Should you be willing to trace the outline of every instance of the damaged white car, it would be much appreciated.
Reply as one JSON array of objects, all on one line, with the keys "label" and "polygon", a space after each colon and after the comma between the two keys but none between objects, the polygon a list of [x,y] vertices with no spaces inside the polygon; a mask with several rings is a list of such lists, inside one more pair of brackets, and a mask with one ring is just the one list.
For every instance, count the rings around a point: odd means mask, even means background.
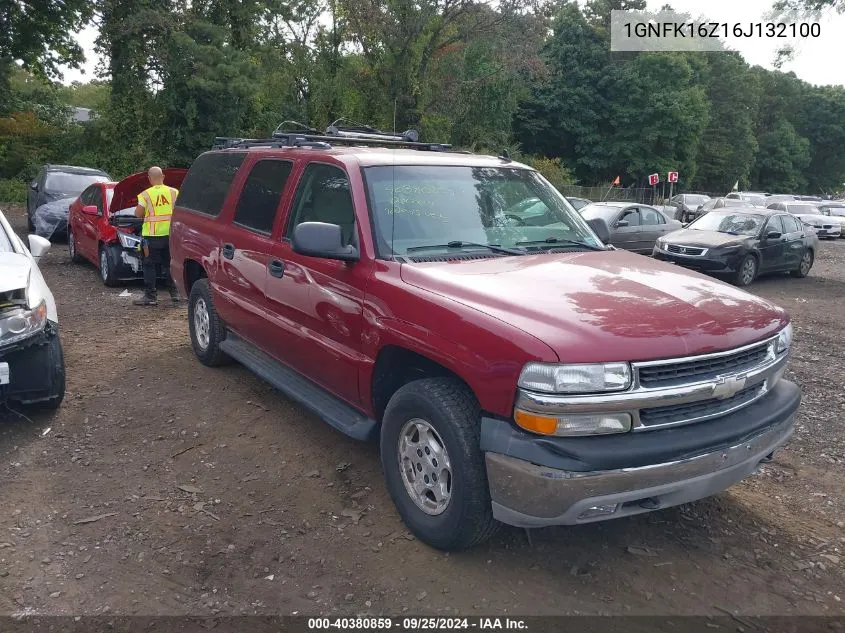
[{"label": "damaged white car", "polygon": [[29,235],[29,248],[18,238],[0,210],[0,407],[12,407],[16,405],[31,405],[47,408],[57,408],[62,402],[65,391],[65,366],[59,334],[57,312],[55,300],[38,267],[38,259],[50,249],[50,241],[37,235]]}]

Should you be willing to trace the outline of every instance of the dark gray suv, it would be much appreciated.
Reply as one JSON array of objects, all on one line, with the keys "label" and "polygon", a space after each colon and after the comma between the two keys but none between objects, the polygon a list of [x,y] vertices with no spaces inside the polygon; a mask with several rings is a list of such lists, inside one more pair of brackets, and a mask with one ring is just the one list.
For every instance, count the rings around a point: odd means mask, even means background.
[{"label": "dark gray suv", "polygon": [[47,164],[42,167],[30,185],[27,197],[27,210],[28,226],[30,231],[34,230],[33,218],[35,210],[43,204],[64,198],[74,198],[90,185],[96,182],[106,182],[112,179],[106,172],[96,169],[75,166]]}]

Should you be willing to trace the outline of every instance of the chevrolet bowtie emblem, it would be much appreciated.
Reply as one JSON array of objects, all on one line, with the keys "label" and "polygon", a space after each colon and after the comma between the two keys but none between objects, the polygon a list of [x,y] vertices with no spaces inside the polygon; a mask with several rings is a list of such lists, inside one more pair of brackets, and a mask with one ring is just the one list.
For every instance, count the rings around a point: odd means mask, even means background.
[{"label": "chevrolet bowtie emblem", "polygon": [[719,399],[727,399],[742,390],[745,386],[747,378],[745,374],[738,374],[740,375],[720,376],[716,379],[716,383],[713,387],[712,397]]}]

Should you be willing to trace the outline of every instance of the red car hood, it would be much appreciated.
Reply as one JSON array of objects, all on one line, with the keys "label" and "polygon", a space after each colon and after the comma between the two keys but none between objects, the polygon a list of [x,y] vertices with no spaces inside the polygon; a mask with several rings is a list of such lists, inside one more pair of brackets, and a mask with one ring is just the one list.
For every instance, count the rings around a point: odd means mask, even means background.
[{"label": "red car hood", "polygon": [[550,345],[563,362],[637,361],[679,357],[729,349],[752,343],[774,334],[789,321],[785,312],[767,301],[703,275],[625,251],[535,255],[440,263],[402,264],[401,275],[403,281],[491,315],[530,334]]},{"label": "red car hood", "polygon": [[[139,172],[126,177],[114,186],[112,199],[109,208],[109,215],[120,210],[137,205],[137,196],[150,185],[146,172]],[[167,168],[163,170],[166,185],[179,189],[188,170],[179,168]]]}]

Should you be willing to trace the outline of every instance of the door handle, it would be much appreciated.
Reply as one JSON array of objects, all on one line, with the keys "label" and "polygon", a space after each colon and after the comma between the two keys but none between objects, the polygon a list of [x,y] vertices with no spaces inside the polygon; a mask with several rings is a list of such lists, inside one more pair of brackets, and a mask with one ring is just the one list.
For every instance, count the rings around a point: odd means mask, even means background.
[{"label": "door handle", "polygon": [[223,257],[230,260],[234,258],[235,248],[233,244],[228,243],[223,245],[222,252]]},{"label": "door handle", "polygon": [[284,263],[278,260],[271,260],[268,264],[268,270],[271,276],[278,278],[282,278],[284,274]]}]

